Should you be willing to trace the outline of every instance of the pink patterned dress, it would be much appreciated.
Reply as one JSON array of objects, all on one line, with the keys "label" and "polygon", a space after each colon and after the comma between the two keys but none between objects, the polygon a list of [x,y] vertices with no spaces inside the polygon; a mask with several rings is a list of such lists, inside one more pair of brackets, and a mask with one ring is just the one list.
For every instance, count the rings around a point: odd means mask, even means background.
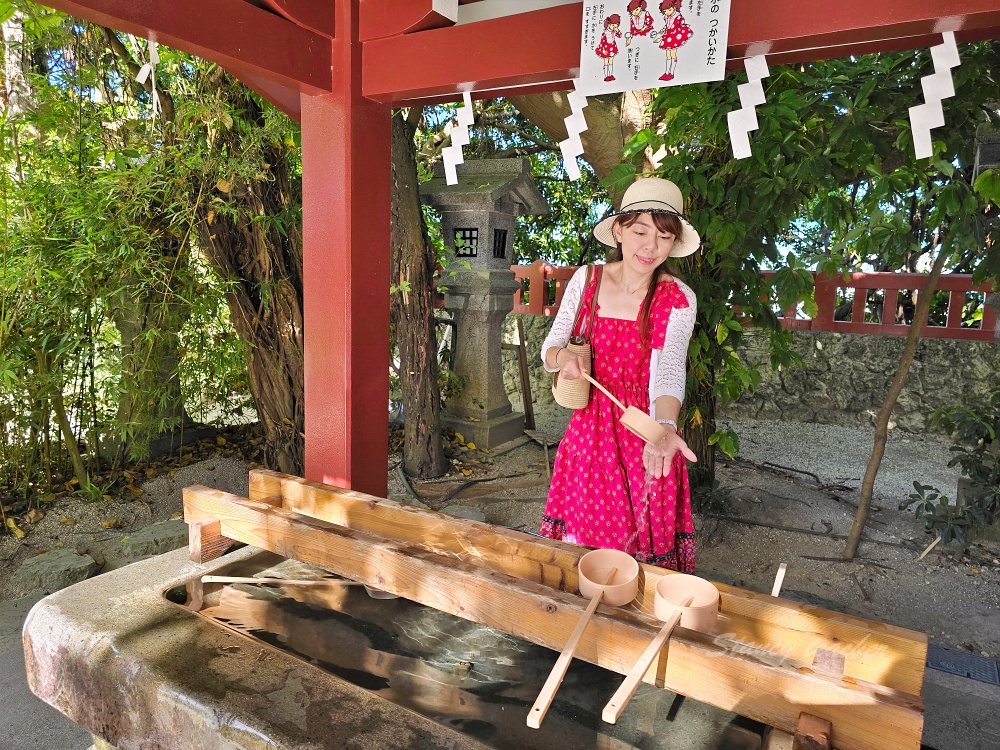
[{"label": "pink patterned dress", "polygon": [[[556,456],[553,477],[540,529],[542,536],[595,547],[621,549],[642,561],[688,573],[694,572],[695,546],[686,460],[680,452],[675,455],[670,473],[658,480],[652,478],[647,496],[642,456],[643,441],[620,424],[621,411],[602,392],[592,387],[588,407],[574,411]],[[627,406],[631,404],[649,414],[650,350],[642,341],[639,320],[612,319],[600,317],[599,307],[591,339],[594,377]],[[674,281],[661,281],[655,292],[650,320],[651,343],[656,349],[662,347],[671,309],[688,307],[687,299]],[[596,278],[583,293],[579,326],[585,327],[594,293]]]}]

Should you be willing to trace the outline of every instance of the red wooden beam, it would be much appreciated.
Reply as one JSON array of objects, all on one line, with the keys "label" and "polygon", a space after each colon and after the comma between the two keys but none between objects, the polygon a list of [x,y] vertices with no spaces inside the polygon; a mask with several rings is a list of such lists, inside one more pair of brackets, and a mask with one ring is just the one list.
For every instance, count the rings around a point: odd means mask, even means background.
[{"label": "red wooden beam", "polygon": [[464,84],[471,84],[476,91],[509,89],[555,81],[564,82],[573,77],[572,70],[579,67],[580,30],[582,25],[582,4],[577,3],[512,16],[372,41],[364,43],[363,76],[363,94],[381,102],[399,104],[422,99],[455,97]]},{"label": "red wooden beam", "polygon": [[335,35],[335,5],[333,0],[328,0],[321,2],[314,0],[262,0],[263,4],[270,8],[286,19],[304,28],[332,39]]},{"label": "red wooden beam", "polygon": [[332,87],[330,56],[331,44],[330,40],[243,0],[168,0],[43,0],[44,4],[71,15],[141,37],[150,37],[162,44],[200,56],[218,63],[238,76],[247,75],[299,91],[330,91]]},{"label": "red wooden beam", "polygon": [[[454,99],[465,86],[494,95],[563,87],[578,70],[582,3],[572,3],[529,13],[365,42],[363,94],[376,100],[397,105],[422,100]],[[772,63],[788,63],[940,44],[940,32],[955,31],[959,42],[1000,37],[1000,0],[885,0],[877,4],[866,0],[842,0],[824,5],[821,13],[813,5],[792,0],[733,0],[727,58],[733,67],[747,55],[767,53]]]},{"label": "red wooden beam", "polygon": [[457,18],[458,0],[361,0],[359,25],[359,39],[363,41],[396,36],[434,28],[453,25]]}]

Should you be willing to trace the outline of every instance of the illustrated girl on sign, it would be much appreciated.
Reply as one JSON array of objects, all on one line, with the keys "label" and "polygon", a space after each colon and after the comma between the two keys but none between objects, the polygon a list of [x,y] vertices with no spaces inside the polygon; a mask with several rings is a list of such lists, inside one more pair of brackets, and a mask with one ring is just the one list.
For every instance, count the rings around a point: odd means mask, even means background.
[{"label": "illustrated girl on sign", "polygon": [[614,81],[613,68],[614,57],[618,54],[618,47],[615,39],[623,36],[619,29],[621,20],[619,14],[612,14],[604,20],[604,30],[600,42],[595,49],[595,53],[604,60],[604,66],[605,82]]},{"label": "illustrated girl on sign", "polygon": [[625,35],[626,44],[630,45],[632,39],[639,36],[645,37],[652,31],[654,23],[652,15],[647,10],[647,0],[630,0],[627,9],[630,16],[630,31]]},{"label": "illustrated girl on sign", "polygon": [[659,7],[664,17],[665,27],[661,32],[654,32],[651,38],[659,43],[660,48],[666,51],[666,69],[664,74],[660,76],[660,80],[669,81],[673,79],[677,61],[677,49],[686,43],[693,36],[693,31],[685,22],[680,12],[681,0],[662,0]]}]

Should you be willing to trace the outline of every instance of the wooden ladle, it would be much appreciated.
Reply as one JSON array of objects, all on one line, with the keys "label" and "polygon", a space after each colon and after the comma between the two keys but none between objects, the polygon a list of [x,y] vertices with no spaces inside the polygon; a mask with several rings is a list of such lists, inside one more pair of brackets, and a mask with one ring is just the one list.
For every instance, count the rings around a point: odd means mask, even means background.
[{"label": "wooden ladle", "polygon": [[565,675],[581,637],[591,617],[599,604],[603,601],[614,606],[620,606],[631,601],[638,592],[638,565],[632,557],[621,551],[600,549],[588,553],[581,558],[579,563],[580,591],[585,596],[591,596],[591,601],[575,628],[552,669],[527,717],[527,725],[532,728],[539,728]]},{"label": "wooden ladle", "polygon": [[666,432],[666,428],[650,416],[635,406],[626,406],[613,395],[602,385],[585,372],[581,372],[581,376],[603,392],[623,413],[620,419],[621,424],[634,434],[649,443],[656,443]]},{"label": "wooden ladle", "polygon": [[654,613],[664,624],[628,674],[625,680],[602,711],[602,719],[609,723],[615,723],[634,694],[638,686],[678,623],[687,628],[702,631],[714,629],[717,618],[719,598],[718,589],[711,583],[699,577],[685,574],[675,574],[662,577],[656,584],[654,600]]},{"label": "wooden ladle", "polygon": [[[625,707],[633,696],[644,676],[682,616],[683,610],[678,608],[668,618],[660,630],[634,665],[619,688],[602,711],[602,717],[605,722],[616,723]],[[688,596],[681,603],[680,607],[687,607],[693,600],[693,596]]]}]

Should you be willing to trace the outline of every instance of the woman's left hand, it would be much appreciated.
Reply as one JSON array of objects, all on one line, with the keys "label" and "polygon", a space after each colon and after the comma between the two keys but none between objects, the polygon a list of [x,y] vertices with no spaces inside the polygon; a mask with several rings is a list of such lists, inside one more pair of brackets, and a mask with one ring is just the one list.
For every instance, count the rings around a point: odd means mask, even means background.
[{"label": "woman's left hand", "polygon": [[682,438],[674,431],[668,428],[665,435],[655,443],[646,443],[643,450],[643,467],[653,478],[659,478],[668,474],[675,455],[679,450],[689,461],[697,462],[697,457]]}]

